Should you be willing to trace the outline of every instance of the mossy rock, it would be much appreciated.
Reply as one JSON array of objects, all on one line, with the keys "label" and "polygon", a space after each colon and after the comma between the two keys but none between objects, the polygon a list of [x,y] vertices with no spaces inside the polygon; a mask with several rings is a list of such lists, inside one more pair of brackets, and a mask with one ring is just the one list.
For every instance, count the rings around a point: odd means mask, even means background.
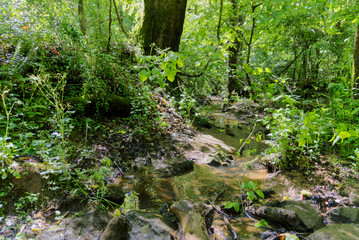
[{"label": "mossy rock", "polygon": [[83,116],[94,116],[96,113],[102,116],[117,117],[129,117],[131,110],[131,100],[128,98],[114,95],[110,95],[104,98],[101,98],[93,96],[88,96],[87,98],[79,97],[67,98],[64,102],[69,104],[75,108],[76,112]]}]

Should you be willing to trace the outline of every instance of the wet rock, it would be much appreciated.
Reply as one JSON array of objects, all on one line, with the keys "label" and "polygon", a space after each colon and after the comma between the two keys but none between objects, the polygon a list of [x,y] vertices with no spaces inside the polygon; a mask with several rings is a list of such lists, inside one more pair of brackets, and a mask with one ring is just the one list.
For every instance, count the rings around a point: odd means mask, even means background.
[{"label": "wet rock", "polygon": [[184,173],[192,171],[194,163],[193,160],[187,159],[186,159],[182,157],[178,158],[171,158],[164,160],[153,160],[152,163],[156,170],[156,173],[161,177],[169,177],[178,176],[184,174]]},{"label": "wet rock", "polygon": [[126,240],[127,238],[128,230],[128,226],[127,222],[126,217],[122,215],[123,216],[118,216],[113,218],[109,221],[105,230],[101,235],[100,240]]},{"label": "wet rock", "polygon": [[327,226],[320,229],[316,231],[312,234],[307,237],[308,239],[313,240],[357,240],[359,235],[359,225],[355,224],[336,224],[328,226]]},{"label": "wet rock", "polygon": [[177,219],[175,215],[171,210],[171,204],[167,203],[163,203],[160,209],[161,216],[162,214],[163,219],[162,219],[167,225],[176,230],[178,229],[178,223]]},{"label": "wet rock", "polygon": [[162,240],[171,239],[171,232],[175,232],[172,228],[167,225],[159,218],[153,213],[147,212],[146,213],[135,211],[130,211],[126,216],[127,221],[129,226],[128,233],[128,240],[150,239],[151,240]]},{"label": "wet rock", "polygon": [[233,156],[229,154],[225,154],[223,151],[219,151],[211,158],[207,164],[207,165],[215,167],[226,166],[234,164]]},{"label": "wet rock", "polygon": [[355,192],[351,192],[349,195],[349,201],[352,205],[353,204],[359,205],[359,191],[353,191]]},{"label": "wet rock", "polygon": [[117,183],[112,183],[107,186],[106,199],[107,199],[117,204],[121,205],[123,202],[125,195],[124,190],[123,192],[123,187],[121,184]]},{"label": "wet rock", "polygon": [[308,231],[318,229],[324,226],[324,217],[315,205],[309,202],[303,201],[289,201],[284,205],[284,209],[296,212],[296,213],[303,224],[305,228],[304,230]]},{"label": "wet rock", "polygon": [[272,207],[264,206],[251,206],[246,208],[245,207],[245,211],[249,213],[259,219],[265,219],[272,223],[277,224],[284,226],[290,227],[301,226],[301,223],[296,212],[288,210],[281,208]]},{"label": "wet rock", "polygon": [[199,239],[203,240],[210,239],[207,233],[206,223],[205,216],[206,210],[204,206],[200,204],[194,204],[189,201],[181,201],[173,203],[171,207],[171,211],[175,214],[180,224],[184,239]]},{"label": "wet rock", "polygon": [[40,234],[36,239],[39,240],[58,240],[69,239],[84,240],[90,239],[97,240],[106,226],[108,222],[111,218],[110,214],[98,211],[91,211],[80,216],[73,218],[74,217],[65,218],[62,222],[55,226],[51,227]]},{"label": "wet rock", "polygon": [[221,162],[216,159],[212,159],[208,164],[210,166],[217,167],[219,167],[223,164]]},{"label": "wet rock", "polygon": [[265,219],[273,223],[282,225],[283,226],[291,227],[299,231],[309,231],[313,230],[318,229],[324,225],[324,219],[322,215],[315,205],[308,202],[302,201],[290,201],[282,203],[281,207],[258,206],[254,207],[253,206],[245,208],[247,209],[245,210],[260,219]]},{"label": "wet rock", "polygon": [[329,223],[355,223],[359,224],[359,208],[350,208],[342,207],[338,207],[330,210],[327,214],[326,218]]}]

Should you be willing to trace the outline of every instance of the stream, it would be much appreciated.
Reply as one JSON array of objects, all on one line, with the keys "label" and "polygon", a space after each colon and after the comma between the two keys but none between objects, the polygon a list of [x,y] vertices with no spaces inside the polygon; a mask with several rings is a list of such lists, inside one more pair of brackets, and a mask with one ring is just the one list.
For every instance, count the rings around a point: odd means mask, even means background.
[{"label": "stream", "polygon": [[[151,211],[156,211],[165,203],[169,203],[184,200],[206,203],[208,200],[212,202],[224,202],[234,200],[241,194],[240,185],[240,181],[253,181],[260,187],[261,181],[268,178],[268,174],[266,169],[243,170],[243,164],[253,159],[254,157],[263,152],[266,147],[265,143],[262,141],[257,142],[255,133],[250,139],[250,143],[244,145],[244,151],[251,150],[249,155],[242,154],[239,158],[237,152],[243,144],[243,142],[250,134],[253,128],[249,124],[238,120],[233,116],[226,113],[217,112],[212,114],[212,128],[202,128],[190,144],[192,145],[190,150],[186,152],[187,158],[193,158],[195,163],[193,171],[175,177],[159,178],[150,167],[143,168],[121,180],[125,189],[132,189],[139,194],[139,208],[143,210]],[[242,218],[232,226],[236,231],[241,233],[241,238],[250,239],[259,239],[252,235],[260,231],[254,227],[254,223],[252,219],[246,218]],[[222,152],[228,156],[232,156],[233,161],[227,166],[213,167],[207,165],[208,161],[216,152]],[[226,237],[223,230],[225,224],[217,219],[217,235],[223,235],[219,239],[232,239],[228,236]]]},{"label": "stream", "polygon": [[[85,208],[82,202],[70,197],[62,203],[60,220],[54,222],[45,218],[46,210],[33,216],[34,221],[23,224],[19,233],[27,237],[18,239],[28,239],[27,235],[40,240],[69,239],[98,239],[102,240],[119,239],[153,239],[178,239],[184,240],[210,239],[222,240],[243,239],[263,239],[265,229],[254,227],[260,218],[275,224],[268,234],[268,239],[276,239],[281,233],[275,230],[278,226],[294,233],[301,232],[308,234],[324,226],[328,222],[334,222],[337,228],[342,221],[337,216],[342,217],[344,222],[359,223],[359,192],[343,193],[350,198],[343,197],[341,191],[345,190],[335,179],[336,175],[318,165],[317,174],[306,175],[298,171],[292,171],[281,173],[268,173],[266,168],[254,160],[266,158],[262,154],[267,146],[260,129],[253,130],[253,122],[240,120],[237,114],[229,112],[223,113],[219,104],[215,111],[211,108],[210,128],[202,128],[195,132],[184,128],[180,131],[172,131],[169,139],[161,139],[161,144],[152,148],[130,148],[125,151],[132,150],[128,155],[132,164],[130,170],[116,176],[107,187],[108,192],[112,191],[117,202],[121,203],[125,194],[136,192],[138,199],[136,205],[139,211],[126,211],[119,217],[113,217],[114,209],[107,213]],[[272,193],[264,198],[266,204],[261,204],[262,210],[256,210],[248,200],[242,200],[247,197],[241,188],[241,183],[253,181],[258,189]],[[40,192],[43,181],[40,174],[34,172],[21,180],[28,192]],[[228,201],[241,203],[248,217],[241,216],[232,209],[223,208]],[[10,217],[6,222],[3,233],[7,231],[9,236],[15,232],[16,219],[12,222]],[[303,190],[311,191],[307,202],[303,201]],[[359,230],[351,226],[345,230],[350,235]],[[335,214],[322,217],[334,206]],[[50,208],[48,216],[55,214]],[[313,203],[313,196],[320,200]],[[171,215],[168,219],[165,215],[167,211]],[[258,134],[262,134],[262,138],[257,140]],[[177,219],[166,223],[172,217]],[[136,155],[137,149],[143,151]],[[181,122],[172,118],[172,122]],[[209,214],[208,209],[216,213]],[[234,231],[238,238],[232,236]],[[241,154],[236,153],[242,148]],[[327,205],[331,201],[334,205]],[[30,180],[33,184],[28,186]],[[236,218],[227,220],[232,216]],[[243,144],[246,139],[250,140]]]}]

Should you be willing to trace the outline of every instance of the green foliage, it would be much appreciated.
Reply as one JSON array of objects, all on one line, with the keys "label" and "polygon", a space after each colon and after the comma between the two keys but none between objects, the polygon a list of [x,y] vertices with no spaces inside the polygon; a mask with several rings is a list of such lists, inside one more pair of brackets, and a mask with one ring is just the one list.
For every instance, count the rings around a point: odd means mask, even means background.
[{"label": "green foliage", "polygon": [[139,194],[134,191],[132,191],[130,192],[125,194],[125,197],[124,202],[120,207],[119,209],[116,209],[115,214],[115,216],[120,216],[124,214],[125,215],[128,211],[133,210],[138,210],[138,201],[139,203],[138,195]]},{"label": "green foliage", "polygon": [[185,117],[190,120],[191,119],[194,117],[194,109],[196,105],[196,100],[185,91],[181,94],[180,101],[178,102],[181,115]]},{"label": "green foliage", "polygon": [[264,228],[268,228],[269,226],[268,222],[266,220],[262,219],[261,220],[261,221],[256,222],[255,225],[256,228],[262,228],[260,227]]},{"label": "green foliage", "polygon": [[25,217],[30,211],[34,211],[39,207],[38,205],[39,197],[39,193],[35,194],[36,193],[26,193],[26,196],[22,197],[20,197],[18,201],[15,204],[16,209],[19,214],[23,217]]},{"label": "green foliage", "polygon": [[230,201],[226,202],[226,203],[224,207],[226,209],[234,208],[236,212],[239,212],[240,206],[241,205],[237,202],[233,202]]},{"label": "green foliage", "polygon": [[249,200],[252,202],[258,198],[264,199],[264,195],[262,191],[258,188],[254,182],[250,181],[248,182],[242,182],[241,184],[241,188],[247,195]]}]

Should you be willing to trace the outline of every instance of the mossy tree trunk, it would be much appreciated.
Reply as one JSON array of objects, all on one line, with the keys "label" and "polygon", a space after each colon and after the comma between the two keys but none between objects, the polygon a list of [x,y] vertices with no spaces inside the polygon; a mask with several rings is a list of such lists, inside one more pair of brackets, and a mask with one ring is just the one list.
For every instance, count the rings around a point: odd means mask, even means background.
[{"label": "mossy tree trunk", "polygon": [[86,34],[86,19],[84,13],[83,0],[79,0],[78,3],[78,12],[80,24],[82,34],[85,36]]},{"label": "mossy tree trunk", "polygon": [[143,0],[144,7],[143,9],[142,26],[140,32],[140,37],[143,42],[143,48],[146,55],[155,54],[152,44],[154,44],[161,49],[166,49],[168,48],[172,51],[177,52],[179,49],[180,40],[183,29],[187,0]]},{"label": "mossy tree trunk", "polygon": [[[238,33],[236,31],[234,40],[229,47],[228,50],[229,57],[228,62],[228,85],[227,85],[229,97],[230,97],[233,92],[240,94],[244,93],[243,92],[243,87],[239,84],[239,80],[236,73],[238,64],[238,59],[241,58],[243,44]],[[238,14],[239,10],[237,5],[236,0],[231,0],[232,8],[232,15],[230,19],[230,23],[232,28],[234,29],[238,29],[238,26],[243,24],[245,19],[243,15]]]}]

